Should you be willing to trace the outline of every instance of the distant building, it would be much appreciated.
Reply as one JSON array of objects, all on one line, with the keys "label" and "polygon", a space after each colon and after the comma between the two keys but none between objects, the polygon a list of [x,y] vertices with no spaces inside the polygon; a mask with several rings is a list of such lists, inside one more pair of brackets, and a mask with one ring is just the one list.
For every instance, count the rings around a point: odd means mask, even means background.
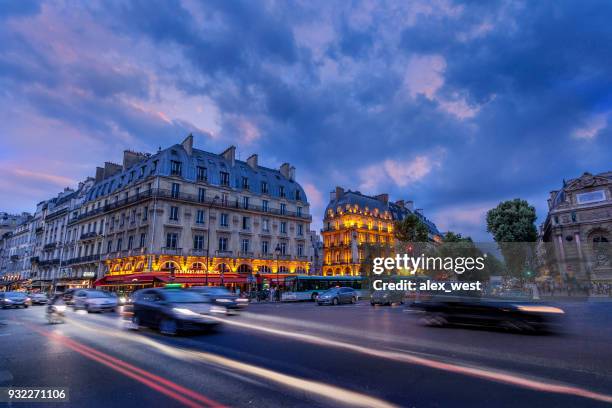
[{"label": "distant building", "polygon": [[7,232],[13,231],[16,227],[26,221],[30,216],[30,214],[25,212],[21,214],[11,214],[4,212],[0,212],[0,238]]},{"label": "distant building", "polygon": [[404,201],[390,202],[388,194],[380,194],[376,196],[368,196],[356,191],[346,190],[337,186],[335,191],[331,193],[331,199],[325,211],[322,230],[324,254],[323,274],[328,275],[361,275],[361,262],[364,256],[362,244],[368,243],[394,249],[394,222],[402,219],[411,214],[416,214],[429,229],[429,241],[441,241],[441,235],[434,223],[429,220],[423,215],[422,210],[414,210],[412,201]]},{"label": "distant building", "polygon": [[323,257],[323,243],[319,234],[316,231],[312,230],[309,233],[310,252],[311,258],[311,270],[309,271],[311,275],[322,275]]},{"label": "distant building", "polygon": [[612,171],[595,175],[586,172],[580,177],[564,182],[562,189],[551,192],[548,202],[549,212],[541,228],[540,241],[537,248],[539,258],[544,260],[541,264],[540,273],[564,282],[579,281],[587,281],[612,283],[612,267],[610,247],[612,236]]}]

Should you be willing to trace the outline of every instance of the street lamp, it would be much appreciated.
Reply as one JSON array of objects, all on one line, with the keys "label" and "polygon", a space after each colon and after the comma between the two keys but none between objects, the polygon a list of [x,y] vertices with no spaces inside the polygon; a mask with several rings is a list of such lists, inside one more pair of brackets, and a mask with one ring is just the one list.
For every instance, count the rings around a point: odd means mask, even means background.
[{"label": "street lamp", "polygon": [[276,289],[278,292],[279,288],[279,260],[281,252],[281,248],[279,243],[277,243],[277,245],[274,251],[276,255],[277,259],[276,276],[276,283],[277,287]]},{"label": "street lamp", "polygon": [[220,198],[217,194],[209,206],[207,233],[207,240],[206,261],[205,284],[205,286],[208,286],[209,262],[210,242],[211,219],[211,211],[213,206],[217,203]]}]

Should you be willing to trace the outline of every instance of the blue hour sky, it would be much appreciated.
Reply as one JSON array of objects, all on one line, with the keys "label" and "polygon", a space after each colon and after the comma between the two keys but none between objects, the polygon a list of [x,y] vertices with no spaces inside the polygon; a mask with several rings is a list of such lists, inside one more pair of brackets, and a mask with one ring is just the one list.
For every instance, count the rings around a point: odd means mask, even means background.
[{"label": "blue hour sky", "polygon": [[295,165],[312,207],[314,227],[318,228],[331,190],[337,185],[370,194],[388,192],[393,199],[411,199],[443,230],[451,230],[489,241],[484,219],[486,211],[503,199],[525,198],[536,207],[541,221],[545,215],[548,192],[581,173],[611,171],[612,128],[609,124],[612,107],[612,2],[418,1],[181,1],[149,2],[0,0],[0,211],[32,211],[36,203],[94,173],[95,166],[107,161],[120,162],[123,149],[152,152],[180,141],[192,131],[196,147],[218,153],[234,143],[242,159],[258,152],[261,164],[276,167],[286,161]]}]

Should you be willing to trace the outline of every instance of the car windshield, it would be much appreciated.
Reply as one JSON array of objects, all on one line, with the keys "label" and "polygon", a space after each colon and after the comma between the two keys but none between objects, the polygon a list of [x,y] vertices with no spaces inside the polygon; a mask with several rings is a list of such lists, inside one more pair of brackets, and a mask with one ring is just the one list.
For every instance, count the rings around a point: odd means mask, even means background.
[{"label": "car windshield", "polygon": [[338,292],[339,290],[339,288],[333,288],[328,290],[323,293],[324,295],[327,294],[334,294]]},{"label": "car windshield", "polygon": [[198,293],[180,290],[169,290],[163,293],[163,294],[167,301],[174,303],[201,303],[205,302],[204,298]]},{"label": "car windshield", "polygon": [[20,298],[25,298],[25,295],[21,293],[15,292],[10,292],[6,294],[6,297],[9,298],[17,299]]},{"label": "car windshield", "polygon": [[91,298],[105,298],[110,297],[110,295],[104,292],[98,291],[91,291],[93,292],[88,292],[88,294],[87,296]]}]

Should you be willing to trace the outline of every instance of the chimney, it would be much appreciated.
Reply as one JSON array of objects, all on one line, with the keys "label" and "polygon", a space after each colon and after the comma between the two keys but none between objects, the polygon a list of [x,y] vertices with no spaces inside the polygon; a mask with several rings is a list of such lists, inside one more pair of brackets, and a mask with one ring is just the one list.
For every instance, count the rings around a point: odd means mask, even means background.
[{"label": "chimney", "polygon": [[405,204],[404,200],[399,200],[395,202],[396,205],[402,208],[405,208]]},{"label": "chimney", "polygon": [[230,162],[232,167],[235,165],[235,155],[236,147],[234,146],[230,146],[223,152],[221,154],[224,158]]},{"label": "chimney", "polygon": [[253,154],[249,157],[248,157],[246,161],[249,166],[253,169],[256,170],[258,166],[258,156],[257,154]]},{"label": "chimney", "polygon": [[187,154],[191,156],[193,152],[193,135],[190,133],[184,140],[182,143],[183,148],[184,148],[187,153]]},{"label": "chimney", "polygon": [[95,180],[97,182],[102,181],[104,176],[104,168],[100,167],[96,167]]},{"label": "chimney", "polygon": [[411,211],[415,210],[414,209],[414,202],[411,200],[407,200],[405,204],[405,208]]},{"label": "chimney", "polygon": [[109,162],[105,162],[104,167],[104,176],[103,178],[105,179],[121,172],[123,167],[119,165],[114,163]]},{"label": "chimney", "polygon": [[283,163],[280,168],[280,173],[286,178],[293,181],[295,178],[295,167],[290,165],[289,163]]},{"label": "chimney", "polygon": [[146,159],[148,157],[143,153],[139,153],[128,150],[124,150],[123,161],[123,171]]},{"label": "chimney", "polygon": [[333,191],[331,194],[332,195],[332,199],[340,199],[341,197],[344,193],[344,189],[341,187],[337,186],[334,193]]},{"label": "chimney", "polygon": [[386,204],[388,204],[389,200],[389,195],[386,193],[381,193],[383,194],[376,195],[374,198]]}]

